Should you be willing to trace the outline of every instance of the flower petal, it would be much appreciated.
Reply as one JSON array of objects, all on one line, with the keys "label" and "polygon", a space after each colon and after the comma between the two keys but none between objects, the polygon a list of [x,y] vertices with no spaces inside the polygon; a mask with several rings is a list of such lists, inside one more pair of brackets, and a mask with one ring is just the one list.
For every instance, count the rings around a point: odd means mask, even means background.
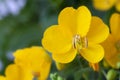
[{"label": "flower petal", "polygon": [[[112,52],[108,55],[106,54],[105,58],[109,65],[114,68],[119,69],[120,67],[119,68],[120,62],[120,52],[115,52],[117,53]],[[112,48],[112,50],[113,50],[113,49]],[[109,57],[109,55],[110,55],[110,56]],[[112,59],[113,58],[115,59]]]},{"label": "flower petal", "polygon": [[0,75],[0,80],[6,80],[6,78],[5,77]]},{"label": "flower petal", "polygon": [[92,63],[97,63],[103,59],[104,55],[104,50],[102,46],[100,45],[89,45],[88,48],[84,49],[82,49],[80,54],[89,62]]},{"label": "flower petal", "polygon": [[76,27],[77,29],[76,20],[76,10],[75,9],[71,7],[66,7],[68,8],[64,8],[60,13],[58,19],[58,24],[62,26],[60,27],[66,27],[68,29],[74,34],[76,33]]},{"label": "flower petal", "polygon": [[88,8],[84,6],[82,6],[78,8],[77,11],[77,34],[80,34],[81,37],[87,36],[86,35],[89,29],[91,21],[91,14]]},{"label": "flower petal", "polygon": [[117,39],[115,40],[119,40],[120,38],[120,34],[119,36],[120,32],[120,14],[116,13],[114,13],[111,18],[110,21],[111,34]]},{"label": "flower petal", "polygon": [[[46,66],[49,64],[53,63],[52,62],[51,58],[50,57],[45,51],[42,47],[34,46],[31,48],[30,49],[31,54],[29,55],[30,57],[29,56],[30,60],[31,61],[29,61],[31,65],[31,67],[34,73],[35,72],[40,72],[41,68],[43,65]],[[48,64],[45,64],[46,63]],[[50,66],[51,65],[49,65],[49,66]],[[45,68],[44,67],[44,69],[45,69]],[[41,74],[42,74],[42,73],[41,72]]]},{"label": "flower petal", "polygon": [[47,61],[49,62],[45,61],[43,65],[41,66],[40,75],[38,78],[38,80],[47,80],[47,78],[48,78],[51,67],[51,62]]},{"label": "flower petal", "polygon": [[104,48],[105,52],[105,59],[108,63],[108,64],[114,68],[118,68],[117,63],[120,62],[120,53],[118,53],[116,48],[115,45],[115,40],[113,36],[111,35],[110,34],[106,41],[105,40],[102,44]]},{"label": "flower petal", "polygon": [[20,65],[26,66],[26,67],[30,66],[30,61],[29,57],[30,53],[30,49],[28,48],[24,48],[26,49],[19,49],[16,51],[15,51],[13,55],[14,55],[15,59],[14,60],[15,64]]},{"label": "flower petal", "polygon": [[76,56],[77,52],[75,49],[71,49],[71,50],[63,54],[64,53],[60,54],[53,53],[52,56],[55,61],[61,63],[68,63],[72,61]]},{"label": "flower petal", "polygon": [[42,44],[46,50],[47,50],[53,53],[62,53],[66,52],[70,50],[72,46],[72,36],[70,32],[64,27],[59,26],[55,25],[50,27],[45,31],[42,41]]},{"label": "flower petal", "polygon": [[105,25],[101,19],[97,17],[92,17],[91,25],[89,31],[87,35],[88,41],[90,43],[101,43],[102,42],[108,37],[109,33],[109,29],[107,25]]},{"label": "flower petal", "polygon": [[59,16],[58,21],[59,25],[63,25],[61,26],[65,27],[72,32],[72,34],[76,35],[74,34],[80,34],[81,37],[82,35],[82,37],[86,35],[89,29],[90,24],[91,20],[91,14],[87,7],[83,6],[80,7],[76,10],[71,7],[68,7],[62,10]]},{"label": "flower petal", "polygon": [[12,64],[8,66],[5,72],[6,76],[6,80],[33,80],[33,76],[31,70],[27,68],[24,66],[23,68],[15,64]]},{"label": "flower petal", "polygon": [[110,9],[114,4],[115,4],[116,0],[93,0],[93,4],[95,8],[99,10],[104,10],[102,11]]},{"label": "flower petal", "polygon": [[116,9],[120,12],[120,0],[117,0],[116,5],[115,4]]}]

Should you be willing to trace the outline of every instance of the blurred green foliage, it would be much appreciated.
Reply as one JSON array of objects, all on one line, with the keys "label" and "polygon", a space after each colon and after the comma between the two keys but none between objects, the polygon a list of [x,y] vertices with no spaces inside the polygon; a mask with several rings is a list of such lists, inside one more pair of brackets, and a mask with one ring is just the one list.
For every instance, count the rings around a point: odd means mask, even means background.
[{"label": "blurred green foliage", "polygon": [[[70,6],[76,8],[81,5],[85,5],[91,10],[92,14],[93,15],[101,17],[105,23],[109,25],[109,21],[108,21],[110,16],[115,10],[114,8],[106,12],[102,12],[98,11],[93,8],[91,0],[27,0],[27,2],[25,6],[20,12],[18,16],[9,15],[1,20],[0,21],[0,59],[3,63],[4,67],[0,73],[0,74],[4,74],[4,71],[7,65],[13,62],[13,61],[6,57],[7,54],[11,52],[13,52],[18,49],[27,47],[34,46],[36,45],[41,46],[41,39],[43,35],[44,30],[51,25],[56,24],[57,24],[57,20],[59,12],[64,8]],[[103,74],[103,70],[105,71],[108,69],[103,69],[102,67],[100,72],[94,72],[89,66],[87,62],[85,63],[84,63],[85,61],[80,58],[77,57],[74,61],[67,65],[67,68],[57,73],[68,80],[105,80],[105,78]],[[57,71],[57,70],[54,63],[52,64],[51,73],[53,73]],[[100,65],[102,65],[101,63]]]}]

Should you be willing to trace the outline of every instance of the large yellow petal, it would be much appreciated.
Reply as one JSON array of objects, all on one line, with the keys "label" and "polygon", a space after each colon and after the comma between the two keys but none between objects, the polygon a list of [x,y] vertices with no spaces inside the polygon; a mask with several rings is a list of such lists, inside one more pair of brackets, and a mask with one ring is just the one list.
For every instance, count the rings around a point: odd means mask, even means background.
[{"label": "large yellow petal", "polygon": [[119,11],[120,13],[120,0],[117,0],[115,7],[116,7],[117,11]]},{"label": "large yellow petal", "polygon": [[102,42],[108,37],[109,33],[109,29],[107,25],[103,23],[103,21],[99,18],[94,16],[93,18],[92,16],[92,19],[90,29],[87,35],[88,41],[90,43],[101,43]]},{"label": "large yellow petal", "polygon": [[106,39],[108,40],[105,40],[102,44],[104,48],[105,52],[105,59],[109,64],[111,66],[114,68],[118,68],[117,64],[118,64],[119,61],[120,63],[120,53],[116,51],[118,50],[116,49],[115,44],[115,40],[113,36],[112,35],[108,35],[110,36]]},{"label": "large yellow petal", "polygon": [[99,10],[104,10],[102,11],[110,9],[116,2],[116,0],[93,0],[93,4],[95,8]]},{"label": "large yellow petal", "polygon": [[33,76],[31,70],[25,67],[22,68],[22,67],[15,64],[12,64],[8,66],[5,72],[6,78],[6,80],[33,80]]},{"label": "large yellow petal", "polygon": [[43,40],[42,38],[42,44],[45,49],[53,53],[62,53],[66,52],[70,50],[72,46],[72,37],[73,37],[71,33],[68,31],[70,30],[68,30],[64,27],[59,26],[55,25],[51,26],[44,32]]},{"label": "large yellow petal", "polygon": [[120,38],[120,34],[119,36],[120,32],[120,14],[116,13],[114,13],[111,18],[110,21],[111,34],[117,39],[115,40],[119,40]]},{"label": "large yellow petal", "polygon": [[83,6],[80,7],[76,10],[71,7],[68,7],[62,10],[59,16],[58,21],[59,25],[62,25],[60,26],[65,27],[73,33],[73,35],[77,34],[81,34],[79,35],[82,36],[82,37],[86,35],[89,29],[91,20],[91,14],[87,7]]},{"label": "large yellow petal", "polygon": [[55,61],[61,63],[68,63],[72,61],[74,61],[72,60],[76,57],[77,51],[75,49],[71,49],[71,50],[63,54],[64,53],[60,54],[53,53],[52,56]]},{"label": "large yellow petal", "polygon": [[0,80],[6,80],[6,78],[5,77],[0,75]]},{"label": "large yellow petal", "polygon": [[89,30],[91,21],[91,14],[88,8],[84,6],[82,6],[78,8],[77,11],[77,34],[80,34],[81,37],[87,36],[86,35]]},{"label": "large yellow petal", "polygon": [[103,59],[104,55],[104,50],[102,46],[100,45],[89,45],[88,48],[84,49],[82,49],[80,54],[89,62],[92,63],[97,63]]},{"label": "large yellow petal", "polygon": [[77,27],[77,26],[76,22],[77,24],[76,20],[77,22],[76,17],[76,10],[75,9],[71,7],[66,7],[68,8],[64,8],[60,13],[58,19],[58,24],[62,26],[60,27],[65,27],[69,30],[74,34],[76,33]]}]

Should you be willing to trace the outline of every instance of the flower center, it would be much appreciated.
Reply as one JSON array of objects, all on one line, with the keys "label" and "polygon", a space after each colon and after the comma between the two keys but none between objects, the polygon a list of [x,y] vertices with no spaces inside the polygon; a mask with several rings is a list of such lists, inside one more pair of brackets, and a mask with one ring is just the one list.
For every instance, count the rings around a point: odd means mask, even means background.
[{"label": "flower center", "polygon": [[115,45],[118,51],[120,51],[120,40],[118,41],[117,41]]},{"label": "flower center", "polygon": [[88,39],[86,37],[82,37],[79,35],[75,35],[73,39],[73,47],[78,50],[81,50],[83,48],[87,48],[88,46]]}]

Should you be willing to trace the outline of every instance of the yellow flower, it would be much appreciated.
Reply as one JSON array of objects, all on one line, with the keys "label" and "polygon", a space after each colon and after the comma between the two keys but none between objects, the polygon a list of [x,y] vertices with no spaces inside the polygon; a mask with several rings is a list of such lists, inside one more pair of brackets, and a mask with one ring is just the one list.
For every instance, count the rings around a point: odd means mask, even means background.
[{"label": "yellow flower", "polygon": [[75,57],[77,53],[77,52],[83,56],[88,62],[93,63],[98,63],[101,59],[102,61],[103,55],[104,57],[104,52],[103,48],[99,43],[103,42],[107,37],[109,33],[109,29],[108,29],[107,25],[105,25],[101,19],[97,17],[91,17],[91,14],[87,7],[83,6],[82,6],[77,9],[71,8],[73,7],[68,7],[62,10],[58,18],[58,25],[53,25],[48,28],[44,33],[43,39],[42,40],[42,44],[46,50],[47,50],[52,53],[52,56],[55,61],[61,63],[68,63],[72,61]]},{"label": "yellow flower", "polygon": [[4,76],[0,75],[0,80],[6,80],[6,78]]},{"label": "yellow flower", "polygon": [[118,11],[120,11],[120,0],[117,0],[116,5],[115,6]]},{"label": "yellow flower", "polygon": [[110,21],[111,34],[109,36],[106,41],[105,40],[103,44],[102,42],[102,44],[105,50],[105,58],[108,63],[114,68],[120,68],[120,66],[118,66],[120,62],[120,34],[119,36],[120,32],[120,14],[114,13],[111,18]]},{"label": "yellow flower", "polygon": [[15,58],[15,62],[16,64],[21,66],[24,67],[29,68],[31,70],[31,74],[33,74],[36,78],[37,76],[38,80],[46,80],[49,74],[50,69],[52,60],[51,59],[49,56],[42,47],[41,47],[33,46],[35,47],[28,48],[17,50],[14,54]]},{"label": "yellow flower", "polygon": [[32,75],[30,70],[29,69],[25,67],[26,68],[22,68],[22,67],[15,64],[12,64],[8,66],[5,71],[5,77],[1,76],[0,75],[0,80],[33,80],[33,75]]},{"label": "yellow flower", "polygon": [[120,10],[120,0],[93,0],[93,4],[95,8],[99,10],[104,10],[102,11],[107,10],[109,9],[115,5],[116,8],[119,12]]}]

